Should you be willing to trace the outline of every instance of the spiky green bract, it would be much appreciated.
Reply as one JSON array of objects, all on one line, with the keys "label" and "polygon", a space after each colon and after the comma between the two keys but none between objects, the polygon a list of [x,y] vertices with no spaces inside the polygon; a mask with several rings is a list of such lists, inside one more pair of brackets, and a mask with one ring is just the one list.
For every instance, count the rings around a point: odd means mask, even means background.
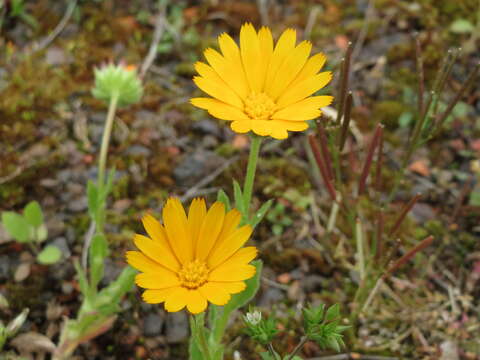
[{"label": "spiky green bract", "polygon": [[254,340],[258,342],[263,345],[267,345],[271,342],[278,332],[276,326],[276,322],[274,316],[271,316],[266,319],[262,317],[260,312],[256,311],[249,311],[244,318],[244,321],[247,327],[245,330],[247,334]]},{"label": "spiky green bract", "polygon": [[317,307],[311,307],[303,309],[304,323],[304,327],[306,335],[309,339],[315,341],[321,348],[330,348],[338,352],[339,352],[344,345],[342,332],[349,328],[349,326],[340,325],[340,310],[338,304],[333,305],[325,311],[326,307],[324,303]]},{"label": "spiky green bract", "polygon": [[93,96],[98,99],[105,101],[108,105],[113,97],[117,97],[117,102],[119,106],[124,106],[136,103],[139,101],[143,93],[143,87],[135,68],[120,65],[109,64],[95,69],[95,85],[92,91]]}]

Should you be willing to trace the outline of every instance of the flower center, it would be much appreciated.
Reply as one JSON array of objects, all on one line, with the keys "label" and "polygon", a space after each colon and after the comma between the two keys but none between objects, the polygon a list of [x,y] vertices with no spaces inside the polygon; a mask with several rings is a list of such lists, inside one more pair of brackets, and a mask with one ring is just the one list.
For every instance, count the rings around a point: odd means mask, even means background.
[{"label": "flower center", "polygon": [[275,110],[275,104],[266,93],[250,93],[245,100],[245,106],[244,110],[247,115],[251,118],[257,120],[268,120]]},{"label": "flower center", "polygon": [[205,262],[199,260],[195,260],[188,263],[184,264],[178,273],[179,280],[182,286],[191,289],[195,289],[201,286],[206,282],[207,282],[209,270]]}]

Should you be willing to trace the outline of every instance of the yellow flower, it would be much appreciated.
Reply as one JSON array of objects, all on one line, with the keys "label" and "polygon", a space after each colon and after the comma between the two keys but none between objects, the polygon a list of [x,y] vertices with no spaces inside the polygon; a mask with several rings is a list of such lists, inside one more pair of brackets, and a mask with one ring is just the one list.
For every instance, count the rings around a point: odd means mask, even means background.
[{"label": "yellow flower", "polygon": [[128,263],[141,272],[136,278],[136,285],[148,289],[143,292],[144,301],[151,304],[164,302],[165,309],[170,312],[180,311],[186,306],[189,312],[195,314],[205,311],[208,302],[218,305],[225,305],[230,300],[231,295],[243,291],[246,286],[244,281],[254,276],[255,266],[247,264],[256,257],[257,251],[255,247],[242,247],[250,237],[253,229],[248,225],[238,227],[241,217],[240,212],[234,209],[226,213],[223,203],[215,202],[207,212],[204,199],[194,199],[189,207],[188,218],[180,201],[176,198],[169,198],[163,210],[164,226],[148,214],[141,220],[149,237],[137,234],[134,238],[135,245],[141,251],[128,251],[126,255]]},{"label": "yellow flower", "polygon": [[232,130],[238,133],[245,133],[251,130],[259,136],[271,136],[277,139],[283,139],[288,137],[287,131],[303,131],[309,126],[305,121],[319,117],[321,113],[320,108],[329,105],[334,98],[330,96],[310,96],[328,84],[332,77],[331,72],[319,72],[325,63],[326,57],[320,53],[309,58],[312,46],[309,41],[303,41],[296,46],[296,31],[289,28],[282,34],[274,47],[271,30],[263,26],[257,33],[253,26],[248,23],[242,26],[240,33],[240,48],[228,34],[224,33],[218,37],[221,54],[214,49],[208,48],[203,52],[209,65],[197,61],[195,68],[199,75],[194,77],[195,84],[213,98],[202,97],[190,99],[193,105],[206,110],[214,117],[224,120],[232,121],[231,126]]}]

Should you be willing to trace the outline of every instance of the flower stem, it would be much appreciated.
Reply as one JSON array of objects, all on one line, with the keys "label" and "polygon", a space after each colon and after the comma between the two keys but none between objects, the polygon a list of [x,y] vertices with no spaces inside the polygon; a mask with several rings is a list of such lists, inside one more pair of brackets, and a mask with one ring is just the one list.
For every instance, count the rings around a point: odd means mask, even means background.
[{"label": "flower stem", "polygon": [[250,204],[251,200],[256,169],[259,153],[261,143],[262,139],[260,136],[252,135],[251,138],[251,144],[249,158],[247,168],[247,173],[245,179],[243,191],[244,201],[245,214],[243,214],[245,219],[249,219],[249,214]]},{"label": "flower stem", "polygon": [[300,341],[298,345],[295,348],[292,353],[291,353],[287,359],[288,360],[292,360],[295,356],[298,353],[308,340],[308,338],[307,336],[303,336]]},{"label": "flower stem", "polygon": [[113,95],[110,101],[106,122],[104,130],[101,144],[99,164],[98,179],[98,183],[99,187],[103,187],[105,179],[106,163],[107,155],[111,134],[117,106],[118,102],[118,95]]},{"label": "flower stem", "polygon": [[205,332],[204,321],[205,313],[201,313],[203,314],[195,315],[193,318],[193,324],[195,328],[194,330],[197,337],[198,342],[197,343],[203,355],[205,360],[212,360],[212,359],[207,341],[205,336]]}]

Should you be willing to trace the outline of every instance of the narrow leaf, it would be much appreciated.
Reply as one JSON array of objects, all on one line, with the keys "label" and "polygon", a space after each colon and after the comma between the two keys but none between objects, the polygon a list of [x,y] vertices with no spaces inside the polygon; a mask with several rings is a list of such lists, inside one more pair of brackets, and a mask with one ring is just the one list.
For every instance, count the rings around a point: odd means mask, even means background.
[{"label": "narrow leaf", "polygon": [[256,227],[262,220],[271,207],[273,203],[273,199],[270,199],[260,207],[260,208],[256,213],[253,219],[252,220],[252,224],[251,222],[252,227]]}]

